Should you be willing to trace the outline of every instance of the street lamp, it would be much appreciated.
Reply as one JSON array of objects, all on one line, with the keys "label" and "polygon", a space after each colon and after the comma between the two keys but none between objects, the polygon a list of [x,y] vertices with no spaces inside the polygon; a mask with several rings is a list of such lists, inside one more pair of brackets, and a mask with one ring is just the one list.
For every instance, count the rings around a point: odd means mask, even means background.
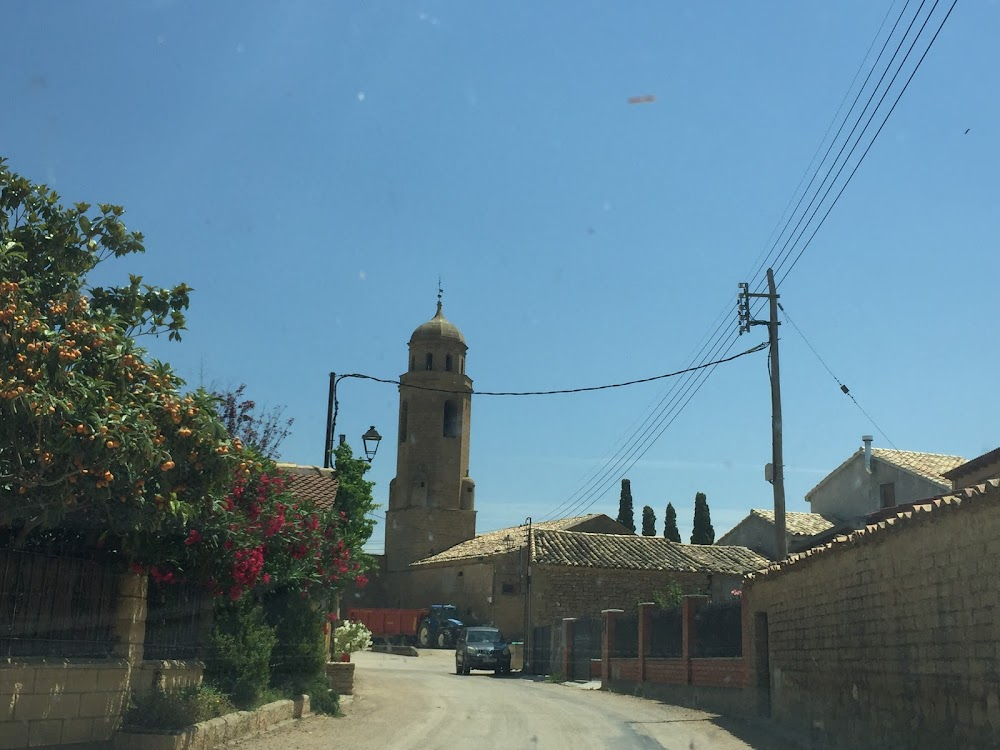
[{"label": "street lamp", "polygon": [[[365,377],[357,374],[345,374],[338,376],[331,372],[329,378],[329,389],[327,419],[323,468],[332,468],[334,448],[333,442],[339,408],[339,403],[336,392],[337,385],[341,379]],[[362,437],[366,456],[369,463],[373,460],[378,449],[378,445],[382,437],[372,425]],[[343,434],[340,441],[344,442]]]},{"label": "street lamp", "polygon": [[372,462],[376,454],[380,442],[382,438],[374,426],[370,426],[369,430],[363,434],[362,438],[365,452],[368,462]]}]

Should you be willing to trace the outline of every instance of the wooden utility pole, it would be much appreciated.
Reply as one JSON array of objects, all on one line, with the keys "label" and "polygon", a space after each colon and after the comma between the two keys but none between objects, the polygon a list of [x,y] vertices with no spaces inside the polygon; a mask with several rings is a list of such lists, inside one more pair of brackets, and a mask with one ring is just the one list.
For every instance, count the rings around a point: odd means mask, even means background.
[{"label": "wooden utility pole", "polygon": [[[753,325],[767,325],[769,330],[769,362],[772,409],[772,461],[769,479],[773,485],[776,543],[776,556],[780,561],[788,556],[787,541],[784,484],[783,479],[782,416],[781,412],[778,320],[778,297],[774,280],[773,271],[770,267],[767,271],[768,293],[749,293],[748,283],[741,283],[738,305],[740,326],[740,334],[748,332]],[[751,318],[750,298],[767,298],[769,302],[769,320],[755,320]]]}]

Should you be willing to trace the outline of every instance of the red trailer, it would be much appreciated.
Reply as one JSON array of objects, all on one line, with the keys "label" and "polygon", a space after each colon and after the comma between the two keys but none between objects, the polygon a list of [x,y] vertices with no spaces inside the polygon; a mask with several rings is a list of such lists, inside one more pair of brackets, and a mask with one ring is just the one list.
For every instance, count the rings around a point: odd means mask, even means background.
[{"label": "red trailer", "polygon": [[457,618],[457,608],[453,605],[433,605],[429,608],[417,609],[372,608],[350,608],[347,612],[347,620],[361,622],[371,631],[374,640],[417,645],[424,647],[448,647],[454,644],[463,625]]}]

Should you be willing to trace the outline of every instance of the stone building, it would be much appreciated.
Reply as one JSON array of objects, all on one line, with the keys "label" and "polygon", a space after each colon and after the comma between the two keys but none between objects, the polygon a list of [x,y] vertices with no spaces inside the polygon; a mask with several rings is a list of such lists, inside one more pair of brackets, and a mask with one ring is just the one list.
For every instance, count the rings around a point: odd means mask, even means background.
[{"label": "stone building", "polygon": [[813,513],[846,522],[858,520],[876,511],[939,495],[951,491],[951,483],[944,474],[966,462],[963,457],[920,452],[873,448],[871,436],[863,436],[864,445],[808,492],[805,497]]},{"label": "stone building", "polygon": [[[774,511],[763,509],[752,509],[748,515],[718,540],[717,544],[744,546],[772,560],[777,559],[777,540]],[[835,518],[829,518],[817,513],[792,512],[788,511],[786,517],[787,549],[792,552],[799,551],[809,546],[811,538],[835,527],[840,521]]]}]

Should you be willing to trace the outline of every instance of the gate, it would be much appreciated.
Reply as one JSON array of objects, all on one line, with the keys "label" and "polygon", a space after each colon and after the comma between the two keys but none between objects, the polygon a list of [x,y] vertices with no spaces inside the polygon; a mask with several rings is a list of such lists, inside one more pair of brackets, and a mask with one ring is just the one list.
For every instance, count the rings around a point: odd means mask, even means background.
[{"label": "gate", "polygon": [[541,675],[550,674],[551,670],[552,650],[552,626],[534,627],[531,648],[532,648],[531,669],[532,673]]},{"label": "gate", "polygon": [[573,624],[572,653],[573,657],[569,666],[570,674],[566,675],[568,680],[591,680],[591,659],[601,659],[602,644],[603,620],[596,618],[578,618]]}]

